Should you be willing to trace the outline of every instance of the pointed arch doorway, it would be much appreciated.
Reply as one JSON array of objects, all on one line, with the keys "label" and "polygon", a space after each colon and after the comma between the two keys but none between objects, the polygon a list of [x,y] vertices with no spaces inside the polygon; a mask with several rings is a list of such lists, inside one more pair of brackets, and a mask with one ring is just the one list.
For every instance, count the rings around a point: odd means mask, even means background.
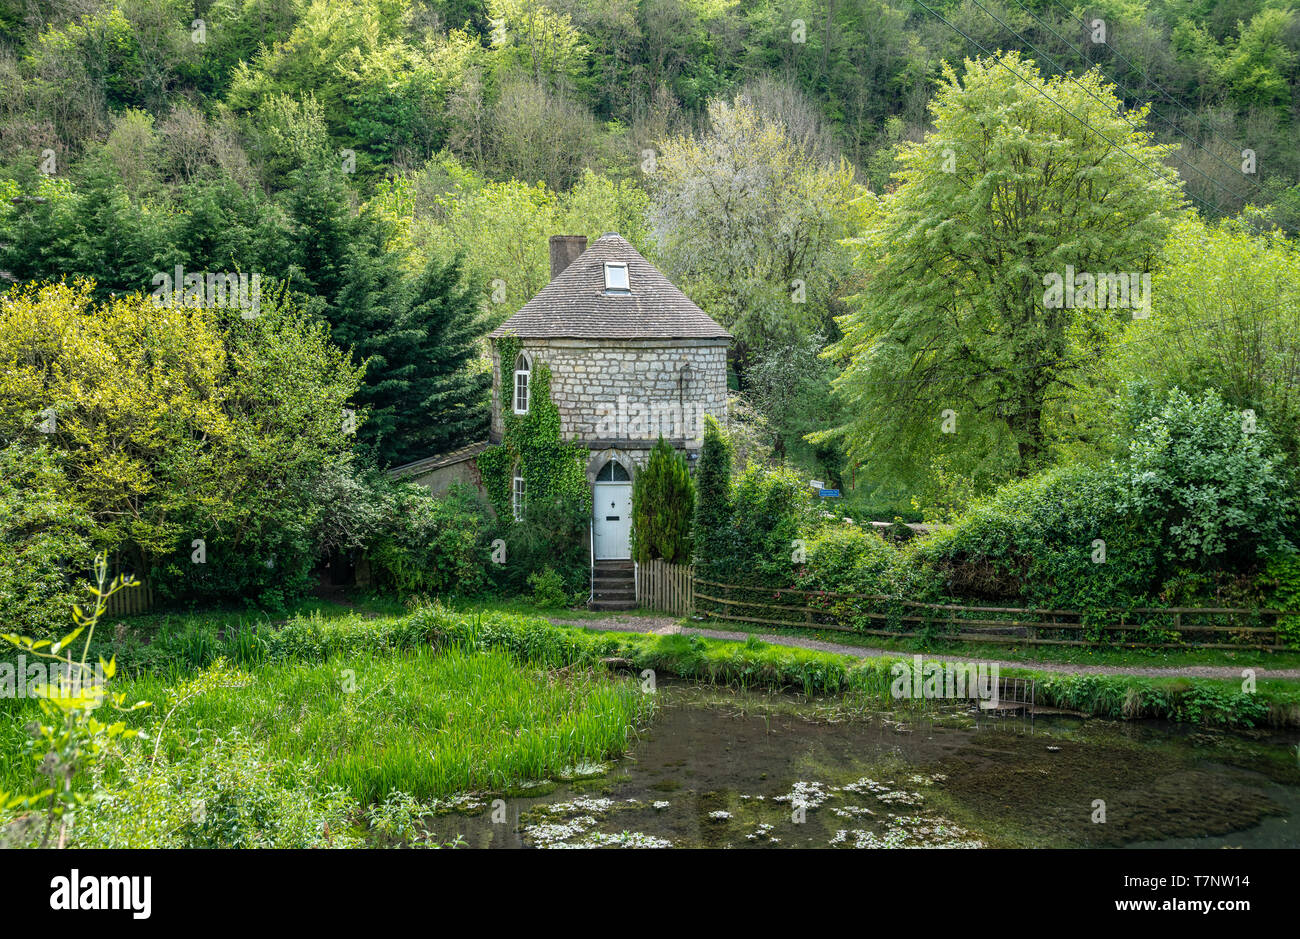
[{"label": "pointed arch doorway", "polygon": [[632,481],[627,469],[616,459],[611,459],[600,470],[593,485],[593,506],[594,556],[596,560],[626,560],[631,558],[630,537],[632,506]]}]

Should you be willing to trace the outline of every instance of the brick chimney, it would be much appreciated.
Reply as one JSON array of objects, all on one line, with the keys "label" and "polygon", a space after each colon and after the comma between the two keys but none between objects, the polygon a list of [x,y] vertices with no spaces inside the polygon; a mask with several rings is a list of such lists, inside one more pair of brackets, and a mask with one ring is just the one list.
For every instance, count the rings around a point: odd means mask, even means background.
[{"label": "brick chimney", "polygon": [[552,235],[549,239],[550,265],[550,277],[552,281],[560,275],[587,247],[587,239],[585,235]]}]

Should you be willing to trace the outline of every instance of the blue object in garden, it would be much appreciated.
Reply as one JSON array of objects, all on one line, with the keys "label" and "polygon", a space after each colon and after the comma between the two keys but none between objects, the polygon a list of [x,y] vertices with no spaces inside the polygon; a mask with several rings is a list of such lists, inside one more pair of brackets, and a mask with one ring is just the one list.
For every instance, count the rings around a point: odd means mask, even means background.
[{"label": "blue object in garden", "polygon": [[840,491],[837,489],[820,489],[817,494],[822,497],[840,497]]}]

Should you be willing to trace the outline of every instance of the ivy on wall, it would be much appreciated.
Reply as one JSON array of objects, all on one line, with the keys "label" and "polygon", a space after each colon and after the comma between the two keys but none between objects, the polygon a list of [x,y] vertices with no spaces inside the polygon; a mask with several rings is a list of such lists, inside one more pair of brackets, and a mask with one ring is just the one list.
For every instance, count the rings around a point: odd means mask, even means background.
[{"label": "ivy on wall", "polygon": [[526,414],[516,415],[506,402],[513,389],[507,387],[507,376],[513,374],[513,364],[520,350],[519,338],[509,334],[497,340],[501,381],[500,400],[504,430],[502,444],[480,453],[477,462],[485,490],[499,518],[507,521],[513,518],[511,502],[514,469],[521,466],[525,492],[524,518],[528,519],[531,506],[568,504],[591,515],[591,493],[585,473],[586,447],[579,443],[565,443],[561,438],[560,413],[550,394],[550,368],[544,363],[536,363],[532,369],[529,385],[529,406]]}]

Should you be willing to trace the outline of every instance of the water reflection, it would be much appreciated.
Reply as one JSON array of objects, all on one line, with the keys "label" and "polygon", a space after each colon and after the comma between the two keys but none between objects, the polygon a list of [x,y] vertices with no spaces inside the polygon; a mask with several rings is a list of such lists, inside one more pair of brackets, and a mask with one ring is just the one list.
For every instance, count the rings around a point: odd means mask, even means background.
[{"label": "water reflection", "polygon": [[[560,784],[545,794],[505,797],[505,812],[452,813],[427,820],[431,836],[447,841],[458,834],[477,847],[584,847],[588,846],[701,847],[1261,846],[1300,847],[1300,769],[1293,754],[1298,735],[1264,732],[1230,733],[1162,723],[1106,721],[1023,707],[992,712],[957,708],[943,712],[871,711],[843,701],[809,701],[793,696],[733,692],[690,686],[662,686],[660,711],[627,756],[596,778]],[[1104,821],[1097,821],[1097,803],[1104,803]]]}]

